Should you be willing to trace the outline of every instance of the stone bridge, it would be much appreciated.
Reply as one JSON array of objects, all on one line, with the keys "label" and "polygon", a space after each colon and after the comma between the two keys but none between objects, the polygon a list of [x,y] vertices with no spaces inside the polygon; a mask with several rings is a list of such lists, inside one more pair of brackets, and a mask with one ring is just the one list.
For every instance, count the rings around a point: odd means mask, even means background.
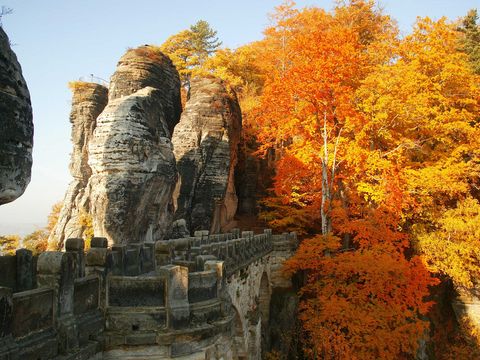
[{"label": "stone bridge", "polygon": [[192,237],[139,244],[116,245],[109,248],[106,238],[92,238],[90,249],[85,252],[83,239],[67,239],[65,252],[46,252],[36,258],[26,249],[17,250],[16,256],[0,256],[0,360],[13,359],[31,360],[56,359],[259,359],[268,347],[268,327],[272,289],[291,287],[290,280],[281,275],[282,262],[293,253],[297,242],[295,233],[274,235],[267,229],[261,234],[233,229],[230,233],[209,235],[207,231],[198,231]]}]

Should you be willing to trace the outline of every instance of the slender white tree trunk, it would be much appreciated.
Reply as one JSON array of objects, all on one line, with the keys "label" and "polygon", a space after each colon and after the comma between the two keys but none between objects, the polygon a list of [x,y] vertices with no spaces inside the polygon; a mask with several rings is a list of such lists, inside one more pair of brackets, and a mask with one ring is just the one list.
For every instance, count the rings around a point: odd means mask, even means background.
[{"label": "slender white tree trunk", "polygon": [[321,209],[322,235],[324,236],[328,235],[332,230],[331,216],[330,215],[333,196],[333,188],[336,169],[338,165],[337,162],[337,151],[342,130],[341,128],[339,132],[335,144],[331,168],[329,168],[329,157],[327,125],[327,115],[324,111],[323,127],[323,131],[322,135],[323,139],[323,146],[324,152],[321,160],[322,170],[322,194]]}]

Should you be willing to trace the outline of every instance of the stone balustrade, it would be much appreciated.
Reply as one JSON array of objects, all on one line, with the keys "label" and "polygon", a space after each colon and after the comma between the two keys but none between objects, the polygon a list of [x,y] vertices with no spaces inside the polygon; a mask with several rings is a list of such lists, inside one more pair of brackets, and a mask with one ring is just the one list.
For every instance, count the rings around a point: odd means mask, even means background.
[{"label": "stone balustrade", "polygon": [[25,249],[18,250],[15,256],[0,256],[0,270],[3,275],[0,282],[0,313],[4,314],[0,324],[0,359],[47,359],[73,356],[77,359],[87,359],[99,352],[131,345],[169,345],[171,357],[189,353],[189,347],[178,344],[174,334],[183,331],[200,336],[211,336],[224,331],[229,326],[229,314],[222,294],[227,278],[270,253],[278,243],[291,242],[294,236],[289,234],[275,235],[268,229],[261,234],[235,229],[230,233],[209,235],[207,231],[196,231],[193,237],[158,241],[154,243],[142,244],[115,245],[109,248],[106,238],[92,238],[91,248],[85,251],[83,239],[67,239],[64,252],[46,252],[35,258]]}]

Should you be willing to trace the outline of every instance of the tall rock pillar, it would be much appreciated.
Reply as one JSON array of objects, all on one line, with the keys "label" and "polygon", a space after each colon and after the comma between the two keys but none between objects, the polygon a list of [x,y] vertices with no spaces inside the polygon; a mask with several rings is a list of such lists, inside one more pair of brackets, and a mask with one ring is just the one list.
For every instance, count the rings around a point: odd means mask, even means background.
[{"label": "tall rock pillar", "polygon": [[70,115],[70,121],[72,125],[71,140],[73,144],[73,150],[69,167],[73,180],[69,185],[65,196],[56,227],[50,236],[49,242],[55,246],[61,248],[67,238],[83,237],[85,229],[80,223],[81,217],[89,216],[90,208],[87,193],[87,184],[92,172],[91,168],[88,164],[88,145],[93,135],[94,130],[96,126],[96,119],[106,106],[108,98],[108,91],[106,87],[95,83],[81,82],[72,82],[70,85],[72,92],[72,107]]},{"label": "tall rock pillar", "polygon": [[171,140],[173,129],[179,119],[181,110],[180,93],[180,82],[178,73],[169,58],[152,48],[147,46],[130,50],[121,58],[116,71],[111,79],[108,105],[97,120],[97,125],[92,140],[89,144],[89,161],[92,171],[88,186],[90,190],[89,198],[95,235],[106,237],[110,243],[149,242],[162,239],[169,230],[173,218],[172,195],[177,175]]},{"label": "tall rock pillar", "polygon": [[179,178],[174,196],[175,211],[175,220],[184,219],[190,231],[206,229],[213,233],[223,230],[231,223],[236,212],[238,200],[235,189],[234,174],[238,156],[238,146],[240,141],[242,124],[240,108],[235,94],[227,89],[221,80],[211,77],[206,78],[196,78],[192,80],[189,97],[179,123],[175,129],[172,140],[179,173]]},{"label": "tall rock pillar", "polygon": [[[110,244],[123,244],[131,242],[147,242],[162,239],[170,229],[173,216],[172,195],[176,182],[177,175],[171,140],[171,134],[180,117],[181,108],[179,75],[169,58],[153,47],[143,46],[136,49],[130,49],[120,60],[110,83],[108,94],[108,101],[102,112],[96,117],[94,130],[86,143],[87,162],[80,157],[71,165],[72,172],[79,169],[84,177],[76,183],[83,193],[73,206],[66,205],[62,213],[86,211],[92,222],[94,235],[107,238]],[[68,225],[56,229],[58,239],[69,237],[80,237],[83,230],[78,222],[72,222],[72,232],[67,235]],[[65,222],[63,214],[59,221],[60,225]]]}]

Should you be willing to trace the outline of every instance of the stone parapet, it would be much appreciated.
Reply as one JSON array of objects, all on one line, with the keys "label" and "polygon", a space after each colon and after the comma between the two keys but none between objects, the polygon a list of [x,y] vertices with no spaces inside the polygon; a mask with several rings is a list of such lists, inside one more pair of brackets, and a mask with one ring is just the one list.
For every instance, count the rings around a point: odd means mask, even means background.
[{"label": "stone parapet", "polygon": [[113,354],[120,348],[151,346],[164,347],[169,357],[187,355],[201,348],[212,348],[222,338],[230,338],[233,325],[230,297],[226,296],[231,276],[241,279],[248,275],[249,265],[274,261],[270,267],[280,266],[280,261],[291,255],[297,237],[293,234],[272,235],[269,229],[260,234],[236,229],[227,234],[210,234],[206,231],[198,231],[191,237],[147,243],[133,243],[108,247],[106,238],[92,238],[91,248],[85,251],[83,239],[66,239],[64,252],[44,252],[36,259],[26,250],[18,250],[16,256],[0,257],[0,270],[5,274],[0,285],[9,286],[0,288],[0,310],[5,314],[0,325],[0,359],[16,359],[20,353],[24,359],[62,359],[66,358],[87,359],[97,353]]}]

